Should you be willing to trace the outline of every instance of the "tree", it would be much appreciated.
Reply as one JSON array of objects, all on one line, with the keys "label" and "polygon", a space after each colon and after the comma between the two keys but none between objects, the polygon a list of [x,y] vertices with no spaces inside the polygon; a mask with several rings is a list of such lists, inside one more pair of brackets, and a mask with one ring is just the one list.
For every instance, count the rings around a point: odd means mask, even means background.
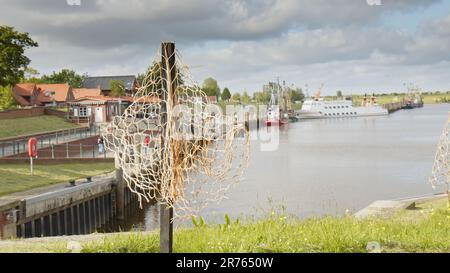
[{"label": "tree", "polygon": [[269,103],[271,98],[271,93],[269,92],[255,92],[253,97],[255,101],[259,104],[264,104],[264,105]]},{"label": "tree", "polygon": [[291,102],[294,103],[298,101],[303,101],[305,97],[305,95],[303,93],[302,89],[296,88],[298,89],[292,89],[290,92],[290,94]]},{"label": "tree", "polygon": [[31,79],[38,79],[39,74],[40,75],[39,71],[31,67],[27,67],[24,72],[24,82],[26,82]]},{"label": "tree", "polygon": [[203,91],[205,92],[207,96],[216,96],[218,99],[220,95],[220,88],[216,80],[210,77],[210,78],[205,79],[205,80],[202,87]]},{"label": "tree", "polygon": [[340,91],[337,91],[337,96],[338,98],[342,98],[343,96],[343,95],[342,91],[338,90]]},{"label": "tree", "polygon": [[[162,76],[161,71],[162,66],[161,62],[154,62],[147,70],[145,73],[138,73],[137,80],[140,87],[146,86],[146,92],[150,93],[151,92],[159,93],[162,89],[162,81],[160,80]],[[180,72],[179,67],[176,68],[177,72],[176,74],[178,87],[177,93],[185,93],[190,89],[182,88],[184,81],[183,76]],[[146,77],[151,75],[151,77],[146,79]]]},{"label": "tree", "polygon": [[111,96],[119,97],[120,96],[124,96],[125,94],[125,86],[123,82],[122,81],[114,80],[110,82]]},{"label": "tree", "polygon": [[50,75],[45,75],[41,77],[41,83],[54,84],[60,84],[67,83],[73,88],[81,88],[83,85],[84,80],[87,75],[81,75],[77,74],[74,70],[67,69],[63,69],[59,72],[55,72],[55,71]]},{"label": "tree", "polygon": [[225,88],[222,93],[221,96],[222,101],[229,101],[231,97],[231,93],[228,88]]},{"label": "tree", "polygon": [[25,70],[24,74],[24,78],[22,78],[20,82],[23,83],[33,83],[38,84],[44,83],[40,76],[39,78],[40,73],[37,70],[30,67],[27,67]]},{"label": "tree", "polygon": [[232,100],[234,102],[241,102],[241,95],[239,93],[235,93],[234,95],[233,93]]},{"label": "tree", "polygon": [[249,104],[251,100],[251,99],[247,92],[245,90],[241,98],[241,102],[244,104]]},{"label": "tree", "polygon": [[25,70],[30,63],[30,59],[24,55],[26,49],[39,46],[38,44],[30,38],[28,33],[20,33],[14,30],[14,28],[7,26],[0,26],[0,86],[13,86],[18,83],[24,76]]},{"label": "tree", "polygon": [[5,111],[3,110],[7,110],[15,106],[16,104],[15,98],[14,97],[12,93],[12,88],[8,86],[9,87],[1,87],[0,85],[0,110]]}]

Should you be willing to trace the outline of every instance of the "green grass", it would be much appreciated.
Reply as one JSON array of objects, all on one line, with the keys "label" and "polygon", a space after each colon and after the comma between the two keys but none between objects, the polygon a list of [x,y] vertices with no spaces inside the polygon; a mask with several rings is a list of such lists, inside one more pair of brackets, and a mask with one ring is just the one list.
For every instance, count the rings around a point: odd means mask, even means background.
[{"label": "green grass", "polygon": [[79,126],[65,121],[64,119],[53,116],[40,116],[38,117],[26,118],[10,119],[0,120],[0,139],[3,138],[13,137],[27,135],[35,134],[67,129],[78,128]]},{"label": "green grass", "polygon": [[0,165],[0,196],[32,189],[45,186],[61,183],[74,179],[78,179],[106,173],[113,171],[114,167],[114,163],[90,163],[88,164],[69,164],[47,165],[38,165],[34,166],[34,175],[30,175],[29,165],[19,164],[6,164]]},{"label": "green grass", "polygon": [[[450,101],[450,94],[425,94],[427,95],[422,95],[423,102],[426,104],[431,104],[444,103]],[[377,102],[380,104],[385,104],[402,101],[401,100],[405,97],[404,93],[397,96],[391,94],[389,95],[381,95],[383,96],[378,95],[377,98]],[[362,101],[363,97],[364,96],[354,96],[354,101],[356,105],[360,105]]]},{"label": "green grass", "polygon": [[[174,251],[180,253],[300,253],[313,253],[317,252],[336,253],[365,253],[370,242],[380,242],[383,252],[450,252],[450,211],[445,200],[410,211],[404,211],[388,219],[374,218],[363,220],[358,220],[350,216],[339,218],[328,217],[299,220],[274,213],[264,220],[251,220],[244,224],[238,222],[232,223],[227,219],[225,225],[202,225],[195,228],[175,230],[174,238]],[[159,232],[147,234],[115,235],[102,240],[83,244],[83,252],[90,253],[155,253],[159,251]]]}]

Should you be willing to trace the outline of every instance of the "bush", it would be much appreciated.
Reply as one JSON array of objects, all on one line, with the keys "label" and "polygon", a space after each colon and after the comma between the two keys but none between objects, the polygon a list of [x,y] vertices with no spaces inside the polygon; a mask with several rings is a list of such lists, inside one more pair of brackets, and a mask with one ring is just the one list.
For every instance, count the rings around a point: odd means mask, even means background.
[{"label": "bush", "polygon": [[3,111],[15,108],[16,104],[16,102],[12,92],[12,88],[8,86],[6,87],[4,87],[0,86],[0,111]]}]

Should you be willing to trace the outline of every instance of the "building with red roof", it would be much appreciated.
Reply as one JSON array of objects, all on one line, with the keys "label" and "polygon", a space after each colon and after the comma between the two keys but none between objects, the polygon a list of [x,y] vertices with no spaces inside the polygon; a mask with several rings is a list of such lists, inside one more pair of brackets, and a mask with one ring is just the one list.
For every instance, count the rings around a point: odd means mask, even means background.
[{"label": "building with red roof", "polygon": [[29,106],[62,106],[66,105],[68,101],[74,100],[74,95],[71,87],[67,84],[41,84],[26,83],[22,84],[17,84],[13,89],[13,94],[16,100],[19,105],[24,107]]}]

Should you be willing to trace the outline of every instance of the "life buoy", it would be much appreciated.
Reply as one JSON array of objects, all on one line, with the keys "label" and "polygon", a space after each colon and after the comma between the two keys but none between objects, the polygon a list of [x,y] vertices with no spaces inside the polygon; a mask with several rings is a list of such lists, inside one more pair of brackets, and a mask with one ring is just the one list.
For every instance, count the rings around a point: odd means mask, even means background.
[{"label": "life buoy", "polygon": [[38,142],[36,138],[30,138],[28,142],[28,151],[29,157],[37,157],[38,153],[37,148],[37,142]]}]

